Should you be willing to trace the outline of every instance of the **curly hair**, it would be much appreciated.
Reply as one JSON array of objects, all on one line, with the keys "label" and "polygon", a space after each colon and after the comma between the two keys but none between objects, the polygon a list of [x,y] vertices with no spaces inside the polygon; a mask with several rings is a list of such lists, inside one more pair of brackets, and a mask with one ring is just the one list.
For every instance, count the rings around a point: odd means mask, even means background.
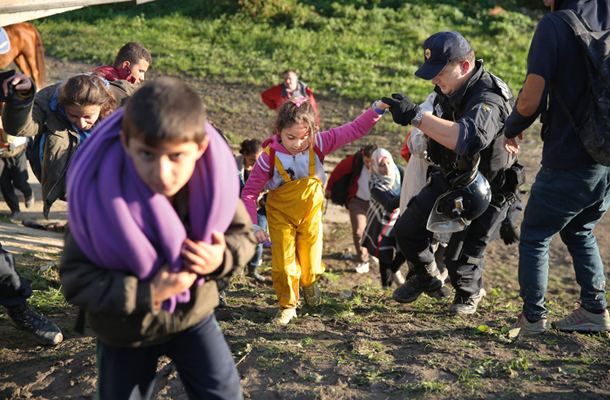
[{"label": "curly hair", "polygon": [[117,102],[110,91],[99,76],[95,74],[83,74],[71,77],[64,83],[60,90],[58,97],[58,104],[64,107],[69,106],[76,106],[80,107],[87,106],[100,106],[99,120],[103,119],[111,113],[117,108]]}]

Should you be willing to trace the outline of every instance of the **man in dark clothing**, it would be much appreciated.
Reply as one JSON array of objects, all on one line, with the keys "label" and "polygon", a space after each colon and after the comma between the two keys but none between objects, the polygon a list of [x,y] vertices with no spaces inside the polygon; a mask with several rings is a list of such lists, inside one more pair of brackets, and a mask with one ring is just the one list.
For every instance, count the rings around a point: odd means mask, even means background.
[{"label": "man in dark clothing", "polygon": [[59,328],[51,321],[40,315],[31,309],[27,304],[27,300],[32,294],[32,290],[27,280],[19,275],[15,268],[14,259],[12,255],[3,249],[0,244],[0,305],[4,308],[10,323],[18,329],[24,330],[34,335],[35,340],[41,344],[48,345],[55,345],[59,343],[63,340],[63,336]]},{"label": "man in dark clothing", "polygon": [[[582,124],[588,103],[585,57],[569,25],[553,12],[562,9],[572,10],[584,18],[594,31],[610,29],[610,3],[606,1],[564,0],[545,0],[545,4],[553,11],[540,20],[533,37],[528,57],[528,72],[515,107],[506,124],[505,145],[507,151],[517,153],[518,145],[515,139],[543,113],[544,118],[542,132],[544,143],[540,170],[532,187],[521,228],[519,271],[520,294],[524,302],[523,311],[514,325],[523,334],[545,333],[549,328],[545,303],[549,272],[548,253],[551,237],[559,232],[572,257],[577,281],[581,288],[581,306],[566,318],[555,322],[554,326],[561,331],[610,331],[610,319],[606,308],[604,267],[592,229],[610,206],[610,168],[597,164],[582,146],[578,135],[569,120],[568,109],[577,127]],[[566,104],[565,108],[561,106],[561,99]]]},{"label": "man in dark clothing", "polygon": [[[382,99],[389,104],[396,123],[418,127],[429,137],[428,153],[432,161],[439,167],[428,175],[428,184],[411,201],[395,226],[395,234],[400,248],[412,267],[407,281],[394,292],[393,297],[396,301],[407,303],[414,301],[424,292],[436,297],[443,284],[439,277],[431,246],[433,233],[427,229],[429,217],[439,196],[457,188],[474,184],[481,180],[486,185],[485,179],[478,177],[477,170],[487,179],[493,193],[491,204],[482,202],[484,198],[471,198],[476,203],[483,204],[480,216],[463,222],[461,230],[452,234],[445,255],[445,261],[452,284],[456,290],[455,298],[449,309],[450,313],[466,315],[474,313],[485,292],[483,286],[484,251],[494,232],[498,230],[508,207],[515,200],[514,187],[509,190],[505,174],[516,160],[504,151],[502,135],[505,121],[510,111],[513,96],[505,83],[485,70],[481,61],[475,61],[474,52],[464,37],[457,32],[438,32],[424,42],[425,61],[415,75],[434,84],[436,95],[433,113],[424,112],[406,96],[395,94],[393,99]],[[458,183],[465,177],[469,177],[462,186]]]}]

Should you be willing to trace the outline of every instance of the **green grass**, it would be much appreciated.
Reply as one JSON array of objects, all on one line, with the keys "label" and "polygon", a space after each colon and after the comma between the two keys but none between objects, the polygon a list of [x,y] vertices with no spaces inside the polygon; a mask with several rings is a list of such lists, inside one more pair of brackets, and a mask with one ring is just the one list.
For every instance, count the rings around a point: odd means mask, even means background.
[{"label": "green grass", "polygon": [[[77,59],[98,64],[111,62],[120,46],[131,40],[143,43],[152,52],[154,75],[164,74],[212,78],[223,81],[265,87],[280,83],[280,72],[287,68],[294,68],[317,93],[369,100],[398,91],[409,94],[415,101],[422,101],[432,89],[432,85],[412,75],[423,61],[423,42],[430,34],[443,30],[459,30],[471,43],[478,58],[484,58],[486,67],[505,80],[515,93],[519,90],[526,71],[526,56],[536,21],[543,11],[530,12],[534,17],[516,11],[523,1],[481,1],[474,3],[452,0],[440,1],[400,1],[361,0],[341,2],[282,0],[271,2],[260,0],[213,0],[204,2],[189,0],[177,2],[158,0],[138,6],[134,3],[97,6],[58,15],[35,22],[43,37],[47,54],[64,59]],[[492,16],[489,12],[498,3],[509,11]]]}]

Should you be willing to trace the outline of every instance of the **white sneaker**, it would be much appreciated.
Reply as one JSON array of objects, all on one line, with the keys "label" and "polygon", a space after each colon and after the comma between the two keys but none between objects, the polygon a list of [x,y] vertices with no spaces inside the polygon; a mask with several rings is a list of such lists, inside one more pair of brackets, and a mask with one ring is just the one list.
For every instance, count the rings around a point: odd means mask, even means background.
[{"label": "white sneaker", "polygon": [[360,274],[364,274],[369,272],[369,263],[367,262],[358,262],[355,269],[356,273]]},{"label": "white sneaker", "polygon": [[402,285],[405,281],[405,279],[400,270],[399,270],[392,274],[392,279],[398,286]]}]

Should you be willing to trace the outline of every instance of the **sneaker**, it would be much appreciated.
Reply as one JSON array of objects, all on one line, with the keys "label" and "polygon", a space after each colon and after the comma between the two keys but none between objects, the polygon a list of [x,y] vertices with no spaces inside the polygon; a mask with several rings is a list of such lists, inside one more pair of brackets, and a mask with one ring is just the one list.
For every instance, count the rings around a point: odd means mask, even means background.
[{"label": "sneaker", "polygon": [[56,324],[37,313],[26,304],[26,301],[14,307],[4,307],[9,321],[15,328],[26,331],[34,335],[35,340],[39,343],[45,345],[56,345],[63,341],[63,334]]},{"label": "sneaker", "polygon": [[531,322],[526,318],[525,314],[521,313],[515,323],[511,325],[510,330],[519,329],[518,334],[527,335],[535,335],[544,333],[549,331],[549,324],[547,318],[541,318],[535,322]]},{"label": "sneaker", "polygon": [[252,277],[257,282],[265,284],[270,283],[270,280],[260,274],[258,268],[260,267],[257,265],[248,264],[248,275]]},{"label": "sneaker", "polygon": [[369,263],[367,262],[358,262],[355,269],[356,273],[360,274],[364,274],[369,272]]},{"label": "sneaker", "polygon": [[424,292],[435,292],[442,288],[443,282],[436,277],[425,272],[423,273],[414,274],[393,292],[393,299],[398,302],[403,303],[410,303],[414,301]]},{"label": "sneaker", "polygon": [[560,331],[573,332],[571,331],[582,332],[591,332],[610,331],[610,317],[607,309],[605,309],[603,313],[597,314],[590,312],[581,307],[578,308],[565,318],[551,324],[552,326]]},{"label": "sneaker", "polygon": [[454,314],[463,315],[468,315],[473,314],[476,312],[478,304],[482,298],[486,295],[486,292],[482,287],[479,292],[475,295],[465,298],[460,296],[456,296],[453,302],[449,308],[450,313]]},{"label": "sneaker", "polygon": [[219,303],[218,307],[221,308],[226,308],[228,307],[227,302],[227,295],[225,290],[221,290],[223,291],[219,291]]},{"label": "sneaker", "polygon": [[306,304],[311,307],[315,307],[321,303],[321,294],[317,283],[310,286],[302,288]]},{"label": "sneaker", "polygon": [[285,325],[289,323],[293,318],[296,318],[296,309],[287,309],[281,308],[272,320],[273,325],[274,324],[281,325]]},{"label": "sneaker", "polygon": [[30,208],[34,205],[35,201],[34,197],[34,193],[31,193],[33,194],[29,197],[25,198],[25,206],[26,208]]},{"label": "sneaker", "polygon": [[9,219],[13,220],[17,219],[21,217],[21,215],[20,211],[14,211],[9,215]]},{"label": "sneaker", "polygon": [[392,280],[399,286],[405,283],[405,279],[400,270],[399,270],[392,274]]}]

